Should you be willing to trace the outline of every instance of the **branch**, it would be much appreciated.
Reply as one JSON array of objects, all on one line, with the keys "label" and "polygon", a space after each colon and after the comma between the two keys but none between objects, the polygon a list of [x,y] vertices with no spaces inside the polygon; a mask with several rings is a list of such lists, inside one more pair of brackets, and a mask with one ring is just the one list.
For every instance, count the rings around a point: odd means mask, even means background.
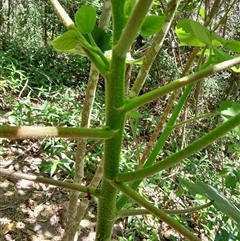
[{"label": "branch", "polygon": [[50,1],[59,17],[62,21],[67,29],[72,29],[70,28],[74,27],[74,24],[72,20],[66,12],[64,8],[61,5],[58,0],[50,0]]},{"label": "branch", "polygon": [[94,196],[99,197],[99,193],[98,193],[97,189],[84,186],[80,185],[76,183],[71,183],[59,181],[53,179],[40,177],[33,175],[26,174],[20,173],[15,172],[15,171],[2,168],[0,168],[0,174],[2,175],[11,177],[15,179],[22,179],[31,181],[39,183],[42,183],[59,187],[72,190],[76,190],[77,191],[86,193]]},{"label": "branch", "polygon": [[136,192],[130,188],[130,187],[123,183],[114,182],[110,182],[114,187],[118,189],[127,196],[146,209],[152,214],[168,224],[169,225],[175,230],[181,234],[185,237],[192,241],[199,241],[201,240],[190,231],[179,223],[179,222],[174,219],[170,217],[164,212],[156,207],[152,204],[148,202],[145,198],[141,196]]},{"label": "branch", "polygon": [[155,59],[158,54],[160,49],[161,49],[163,43],[173,21],[175,14],[176,11],[179,4],[179,1],[173,0],[171,0],[168,4],[166,12],[166,17],[164,21],[164,26],[155,36],[153,41],[146,54],[144,58],[143,63],[137,77],[129,94],[129,97],[132,98],[137,97],[139,93],[146,80],[147,75],[148,75],[151,68]]},{"label": "branch", "polygon": [[148,176],[156,174],[156,173],[166,169],[176,164],[185,158],[186,158],[204,148],[220,138],[233,129],[239,125],[240,125],[240,113],[233,117],[207,134],[201,138],[195,141],[191,144],[185,148],[174,154],[157,163],[152,165],[130,173],[126,173],[118,174],[115,179],[118,182],[127,182],[135,180],[142,179]]},{"label": "branch", "polygon": [[[167,214],[174,215],[183,214],[192,213],[203,209],[208,207],[212,205],[214,201],[211,201],[207,203],[206,204],[191,208],[181,210],[177,210],[161,209],[161,210]],[[136,209],[134,210],[122,210],[118,212],[118,214],[117,218],[122,218],[130,216],[145,215],[151,214],[151,212],[146,209]]]},{"label": "branch", "polygon": [[49,137],[75,138],[79,138],[100,139],[109,139],[113,137],[115,132],[113,130],[105,129],[97,129],[81,128],[59,127],[53,127],[31,126],[16,126],[0,125],[0,138],[16,138],[20,139],[29,138],[37,138],[37,139]]},{"label": "branch", "polygon": [[138,32],[150,8],[153,1],[154,0],[139,0],[134,9],[127,23],[125,28],[124,28],[121,36],[117,45],[113,48],[113,52],[115,52],[116,56],[120,57],[121,58],[125,56],[129,50],[131,46],[138,34]]},{"label": "branch", "polygon": [[157,89],[151,91],[138,97],[132,99],[127,101],[125,107],[125,112],[127,112],[134,109],[144,105],[157,99],[164,95],[168,94],[172,91],[179,89],[190,84],[198,81],[204,78],[214,74],[221,71],[225,70],[231,67],[240,63],[240,57],[237,57],[220,63],[199,71],[191,75],[184,77],[183,77]]}]

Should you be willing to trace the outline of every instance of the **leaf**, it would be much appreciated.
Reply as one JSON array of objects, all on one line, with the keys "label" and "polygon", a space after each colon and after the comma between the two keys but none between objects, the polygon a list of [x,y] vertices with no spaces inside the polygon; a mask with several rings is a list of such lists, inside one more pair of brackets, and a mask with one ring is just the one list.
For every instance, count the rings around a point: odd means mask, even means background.
[{"label": "leaf", "polygon": [[210,31],[198,22],[188,19],[183,19],[178,22],[178,23],[175,30],[178,37],[180,41],[180,45],[183,46],[190,46],[203,47],[206,45],[221,46],[225,44],[226,40],[212,31]]},{"label": "leaf", "polygon": [[213,187],[204,183],[199,182],[195,183],[189,182],[188,180],[184,179],[180,179],[180,183],[186,187],[191,193],[195,194],[199,194],[209,199],[214,201],[213,205],[218,209],[227,215],[236,222],[238,227],[240,228],[240,210],[232,203],[222,194],[216,189]]},{"label": "leaf", "polygon": [[[93,33],[91,33],[94,40],[97,45],[102,51],[103,52],[111,49],[111,45],[110,41],[111,39],[111,35],[110,35],[103,30],[101,29],[96,25],[95,26],[92,32]],[[90,39],[89,39],[88,35],[84,35],[85,39],[90,43]]]},{"label": "leaf", "polygon": [[140,30],[140,34],[147,37],[148,36],[152,35],[160,31],[164,24],[165,16],[146,16],[146,17],[142,25]]},{"label": "leaf", "polygon": [[56,170],[58,165],[58,162],[54,162],[56,161],[52,162],[52,165],[50,171],[50,177],[52,177]]},{"label": "leaf", "polygon": [[4,235],[10,232],[13,232],[16,228],[16,224],[17,224],[14,220],[13,222],[5,225],[4,226],[3,230],[0,230],[1,231],[0,234],[3,234]]},{"label": "leaf", "polygon": [[205,17],[205,9],[201,8],[199,10],[199,14],[202,18],[204,21]]},{"label": "leaf", "polygon": [[94,8],[90,6],[85,5],[78,10],[75,15],[75,22],[77,27],[80,31],[83,34],[87,34],[92,32],[94,28],[96,21],[96,12]]},{"label": "leaf", "polygon": [[44,173],[50,170],[52,165],[52,163],[50,162],[44,162],[40,164],[41,168],[40,170],[40,174]]},{"label": "leaf", "polygon": [[184,20],[180,20],[177,25],[175,31],[180,41],[180,45],[183,46],[195,46],[202,47],[206,45],[203,43],[198,39],[196,37],[193,30],[192,29],[191,24],[191,20],[187,19],[182,19]]},{"label": "leaf", "polygon": [[229,117],[232,117],[238,114],[239,112],[240,114],[240,104],[232,101],[227,100],[229,101],[225,101],[221,102],[220,107],[219,106],[218,110],[222,116],[223,116],[227,119],[229,119]]},{"label": "leaf", "polygon": [[132,111],[127,112],[127,117],[129,117],[133,119],[137,119],[142,118],[142,114],[141,114],[138,112],[134,110],[130,110]]},{"label": "leaf", "polygon": [[[142,64],[143,60],[142,58],[138,59],[133,59],[130,53],[128,52],[126,55],[126,63],[131,64],[143,65]],[[112,50],[109,50],[104,52],[105,57],[109,60],[111,60],[112,56]]]},{"label": "leaf", "polygon": [[82,56],[86,56],[86,54],[82,48],[80,44],[78,44],[72,49],[63,51],[65,52],[73,54],[77,54]]},{"label": "leaf", "polygon": [[[224,101],[222,102],[221,102],[220,106],[217,111],[220,113],[224,120],[225,121],[226,121],[232,117],[235,116],[240,113],[240,104],[232,101]],[[239,126],[235,128],[234,127],[234,131],[239,135],[240,135],[240,126]]]},{"label": "leaf", "polygon": [[130,16],[136,4],[137,0],[126,0],[125,3],[124,10],[125,14],[125,18],[128,19]]},{"label": "leaf", "polygon": [[231,56],[223,51],[219,49],[215,48],[213,48],[213,51],[214,53],[217,57],[218,58],[218,62],[225,61],[233,58],[231,57],[233,56]]},{"label": "leaf", "polygon": [[225,48],[231,51],[236,52],[240,52],[240,42],[235,40],[226,40],[226,44],[224,45],[224,49]]},{"label": "leaf", "polygon": [[70,164],[62,163],[58,165],[61,169],[67,173],[72,177],[73,177],[74,172],[73,174],[73,168],[72,168],[68,165]]},{"label": "leaf", "polygon": [[238,170],[234,170],[234,173],[239,181],[240,181],[240,169]]},{"label": "leaf", "polygon": [[225,180],[225,184],[227,188],[231,188],[232,189],[236,188],[237,182],[237,178],[235,174],[233,173],[229,173]]},{"label": "leaf", "polygon": [[73,49],[78,43],[77,35],[76,31],[72,30],[68,30],[68,31],[64,33],[60,36],[52,41],[51,44],[56,50],[60,51],[64,51]]},{"label": "leaf", "polygon": [[211,40],[209,34],[210,36],[209,32],[204,26],[197,22],[193,21],[190,22],[191,26],[191,27],[194,33],[198,40],[199,40],[203,43],[204,43],[209,46],[211,46]]}]

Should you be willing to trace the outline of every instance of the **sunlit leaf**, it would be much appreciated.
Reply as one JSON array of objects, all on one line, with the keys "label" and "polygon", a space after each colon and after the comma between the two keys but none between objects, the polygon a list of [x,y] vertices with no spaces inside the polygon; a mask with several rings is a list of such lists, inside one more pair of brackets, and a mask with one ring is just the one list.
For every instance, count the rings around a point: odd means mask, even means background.
[{"label": "sunlit leaf", "polygon": [[202,18],[203,19],[205,19],[205,9],[201,8],[200,7],[199,14]]},{"label": "sunlit leaf", "polygon": [[212,31],[210,31],[205,27],[199,23],[195,21],[188,19],[183,19],[178,22],[178,23],[175,30],[178,37],[180,41],[180,45],[183,46],[191,46],[202,47],[206,45],[221,46],[225,44],[226,40]]},{"label": "sunlit leaf", "polygon": [[130,16],[136,4],[137,0],[125,0],[125,6],[124,11],[125,13],[125,17],[127,20]]},{"label": "sunlit leaf", "polygon": [[140,34],[144,36],[150,36],[159,32],[161,28],[162,28],[164,24],[165,16],[146,16],[146,17],[140,30]]},{"label": "sunlit leaf", "polygon": [[206,45],[203,43],[197,38],[196,37],[193,30],[192,29],[191,24],[191,20],[187,19],[182,19],[184,20],[180,20],[177,25],[175,30],[178,37],[180,41],[180,45],[183,46],[195,46],[202,47]]},{"label": "sunlit leaf", "polygon": [[[225,101],[221,102],[219,109],[218,107],[218,112],[220,113],[224,120],[225,121],[226,121],[232,117],[235,116],[240,113],[240,104],[232,101]],[[234,131],[239,135],[240,135],[240,126],[239,126],[235,128],[234,127]]]},{"label": "sunlit leaf", "polygon": [[56,170],[58,165],[58,162],[53,162],[53,165],[51,166],[50,173],[50,177],[52,177]]},{"label": "sunlit leaf", "polygon": [[[131,54],[128,52],[126,56],[126,63],[130,64],[134,64],[141,65],[143,61],[143,60],[142,58],[138,59],[136,59],[132,58]],[[109,50],[104,52],[105,57],[109,60],[111,60],[112,56],[112,50]]]},{"label": "sunlit leaf", "polygon": [[92,32],[96,23],[96,12],[94,8],[90,6],[85,5],[79,9],[75,15],[75,22],[77,27],[83,34],[87,34]]},{"label": "sunlit leaf", "polygon": [[72,30],[68,30],[68,31],[64,33],[60,36],[52,41],[51,44],[56,50],[61,51],[71,50],[72,49],[78,44],[77,35],[76,31]]}]

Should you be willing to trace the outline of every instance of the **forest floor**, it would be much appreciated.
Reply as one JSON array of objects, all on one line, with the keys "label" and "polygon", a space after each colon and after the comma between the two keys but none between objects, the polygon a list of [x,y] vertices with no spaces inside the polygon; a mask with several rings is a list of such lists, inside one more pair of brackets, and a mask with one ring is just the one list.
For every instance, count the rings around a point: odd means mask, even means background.
[{"label": "forest floor", "polygon": [[[23,240],[40,241],[51,240],[56,241],[61,240],[63,235],[67,212],[68,197],[68,193],[65,189],[57,188],[52,186],[25,180],[18,180],[11,177],[0,176],[0,241],[6,240],[7,241],[25,241]],[[46,157],[41,153],[41,149],[37,141],[31,140],[12,140],[0,139],[1,152],[0,161],[0,168],[6,168],[9,170],[26,174],[32,174],[37,175],[39,172],[39,164],[43,162]],[[92,241],[95,233],[93,220],[96,218],[89,210],[87,219],[82,220],[81,225],[83,229],[79,236],[78,240]],[[58,179],[58,175],[52,178]]]},{"label": "forest floor", "polygon": [[[65,191],[51,186],[24,180],[19,180],[8,177],[0,176],[0,210],[1,240],[61,240],[63,232],[63,228],[64,204],[67,200],[67,196]],[[34,174],[38,173],[39,165],[45,157],[39,153],[39,148],[31,140],[17,141],[10,141],[2,140],[1,144],[2,148],[3,158],[0,163],[0,168],[6,168],[15,172],[19,172],[27,174]]]}]

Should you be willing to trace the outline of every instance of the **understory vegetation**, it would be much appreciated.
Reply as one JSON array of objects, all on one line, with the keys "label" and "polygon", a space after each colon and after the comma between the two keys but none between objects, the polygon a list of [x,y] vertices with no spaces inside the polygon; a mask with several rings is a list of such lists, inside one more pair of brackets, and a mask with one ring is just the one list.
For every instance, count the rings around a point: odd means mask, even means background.
[{"label": "understory vegetation", "polygon": [[[52,41],[66,31],[48,1],[19,1],[12,3],[2,0],[0,6],[4,11],[0,12],[0,125],[24,126],[81,127],[81,118],[91,65],[90,60],[84,56],[54,50]],[[203,205],[212,200],[194,190],[193,183],[203,183],[215,188],[239,211],[240,207],[240,136],[238,131],[229,131],[225,136],[170,167],[143,179],[137,189],[139,194],[155,206],[164,210],[179,210]],[[230,68],[195,83],[163,146],[154,158],[156,163],[176,153],[218,126],[223,123],[223,119],[219,114],[222,103],[234,103],[234,110],[239,114],[240,90],[240,70],[233,72]],[[203,11],[210,11],[214,3],[202,2],[192,0],[187,4],[181,3],[177,11],[179,15],[173,22],[160,50],[153,63],[139,96],[161,87],[181,77],[185,66],[196,46],[182,46],[175,32],[175,28],[179,19],[188,18],[204,23]],[[120,173],[131,172],[142,168],[141,158],[156,127],[167,106],[171,93],[169,93],[127,114],[123,136],[119,167]],[[36,173],[27,173],[51,178],[55,180],[72,182],[74,178],[76,155],[78,143],[77,138],[46,137],[42,138],[22,139],[0,138],[0,167],[7,157],[6,146],[19,145],[26,141],[36,146],[45,160],[38,165]],[[223,241],[240,240],[240,224],[226,213],[211,205],[195,212],[170,214],[170,216],[203,240]],[[120,217],[125,228],[113,238],[120,241],[131,240],[185,240],[187,239],[158,218],[151,214]],[[240,41],[240,10],[237,1],[222,2],[218,10],[221,16],[216,14],[209,28],[216,31],[222,38]],[[105,140],[87,139],[86,144],[82,184],[87,186],[94,176],[103,157]],[[91,114],[90,128],[102,128],[106,123],[106,83],[101,74],[97,84],[96,95]],[[150,47],[155,33],[147,37],[139,34],[130,51],[134,59],[141,59]],[[78,9],[84,5],[92,5],[100,16],[104,1],[81,1],[62,1],[66,11],[73,18]],[[126,64],[125,96],[128,96],[141,67],[141,64]],[[152,15],[165,12],[168,1],[153,1]],[[188,73],[194,73],[200,66],[198,59],[210,57],[198,55]],[[160,138],[165,129],[173,111],[169,111],[155,142]],[[140,207],[133,201],[129,199],[124,208]],[[97,198],[90,198],[88,206],[97,206]],[[239,56],[240,46],[238,51],[228,51],[229,55]],[[226,20],[221,28],[216,28],[221,19]],[[180,97],[173,100],[173,106],[177,105]],[[228,15],[224,15],[224,9],[229,9]],[[118,192],[117,199],[122,198],[122,193]]]}]

